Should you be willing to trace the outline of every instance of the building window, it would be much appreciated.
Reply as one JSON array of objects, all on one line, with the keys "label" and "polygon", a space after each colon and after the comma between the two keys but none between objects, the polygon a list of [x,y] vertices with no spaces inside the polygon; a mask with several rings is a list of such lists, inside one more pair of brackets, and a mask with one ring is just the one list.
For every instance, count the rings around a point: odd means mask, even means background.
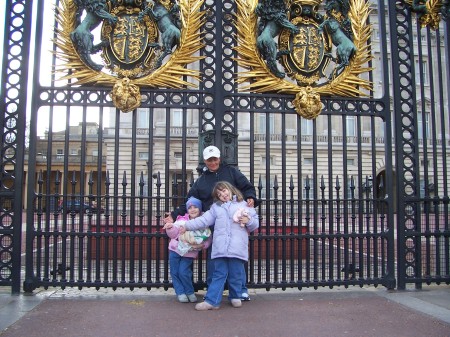
[{"label": "building window", "polygon": [[172,126],[175,127],[182,127],[183,125],[183,113],[182,109],[173,109],[172,112]]},{"label": "building window", "polygon": [[373,29],[373,34],[374,40],[379,40],[380,38],[380,33],[379,29]]},{"label": "building window", "polygon": [[261,176],[262,187],[261,194],[261,198],[264,199],[269,199],[272,197],[273,193],[273,187],[274,183],[272,178],[269,179],[269,186],[266,186],[266,178],[265,176]]},{"label": "building window", "polygon": [[301,121],[301,129],[302,135],[312,135],[313,133],[313,121],[311,120],[306,119],[302,118]]},{"label": "building window", "polygon": [[149,117],[150,113],[149,109],[142,109],[142,108],[137,110],[137,127],[140,128],[149,128]]},{"label": "building window", "polygon": [[430,135],[429,121],[430,113],[426,112],[424,118],[424,114],[420,112],[418,114],[418,138],[420,139],[424,139],[424,129],[425,131],[425,138],[428,139]]},{"label": "building window", "polygon": [[57,155],[57,159],[63,159],[64,155],[64,153],[63,149],[57,149],[56,151]]},{"label": "building window", "polygon": [[[274,156],[270,156],[270,164],[271,166],[275,165],[275,160]],[[261,163],[262,165],[266,165],[266,158],[267,157],[263,156],[261,158]]]},{"label": "building window", "polygon": [[268,115],[269,129],[269,134],[274,134],[274,116],[270,114],[260,114],[259,117],[259,127],[260,133],[266,133],[266,129],[267,117]]},{"label": "building window", "polygon": [[148,152],[139,152],[139,159],[144,160],[148,160],[149,156],[148,157]]},{"label": "building window", "polygon": [[[423,85],[427,85],[429,84],[428,67],[428,62],[424,60],[422,60],[421,64],[421,68],[419,65],[419,60],[415,60],[415,77],[417,80],[417,82],[422,81],[423,81]],[[420,77],[422,71],[422,77]]]},{"label": "building window", "polygon": [[430,160],[426,160],[422,159],[420,160],[421,166],[425,167],[424,166],[428,167],[432,166],[430,164]]},{"label": "building window", "polygon": [[313,158],[304,158],[303,160],[303,164],[306,165],[311,165],[312,167],[313,163]]},{"label": "building window", "polygon": [[71,149],[70,150],[70,155],[74,156],[77,155],[78,155],[78,150],[73,148]]},{"label": "building window", "polygon": [[[426,42],[427,40],[427,38],[425,34],[421,34],[420,37],[420,42]],[[418,39],[418,35],[415,33],[414,32],[413,37],[416,41]]]},{"label": "building window", "polygon": [[352,137],[356,136],[356,116],[348,116],[347,115],[346,120],[347,136],[352,136]]}]

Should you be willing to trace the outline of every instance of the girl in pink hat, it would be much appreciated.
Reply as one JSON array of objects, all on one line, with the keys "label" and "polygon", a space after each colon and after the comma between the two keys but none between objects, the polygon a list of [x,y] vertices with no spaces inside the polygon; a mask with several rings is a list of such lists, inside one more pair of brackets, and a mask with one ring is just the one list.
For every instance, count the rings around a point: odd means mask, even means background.
[{"label": "girl in pink hat", "polygon": [[192,267],[194,259],[198,257],[198,252],[209,247],[211,242],[211,232],[209,228],[200,230],[188,231],[181,233],[180,228],[186,221],[197,218],[202,212],[202,204],[200,200],[194,197],[190,197],[186,202],[187,214],[178,216],[174,223],[166,223],[163,227],[170,239],[169,246],[169,258],[170,272],[174,289],[179,302],[186,303],[190,302],[192,303],[197,302],[192,280]]}]

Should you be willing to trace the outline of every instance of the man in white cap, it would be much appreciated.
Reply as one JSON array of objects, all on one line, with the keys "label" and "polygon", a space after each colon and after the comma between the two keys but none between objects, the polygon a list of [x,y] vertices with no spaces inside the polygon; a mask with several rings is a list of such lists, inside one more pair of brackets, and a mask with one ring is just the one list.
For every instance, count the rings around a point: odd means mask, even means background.
[{"label": "man in white cap", "polygon": [[[203,158],[205,165],[202,175],[198,178],[188,192],[187,199],[193,196],[202,201],[202,207],[203,211],[208,211],[213,202],[212,191],[215,185],[219,181],[227,181],[240,190],[244,197],[250,207],[255,207],[256,193],[255,187],[252,184],[236,167],[222,163],[220,150],[215,146],[207,146],[203,152]],[[164,219],[164,222],[172,222],[176,219],[178,215],[182,215],[186,213],[186,205],[182,204]],[[207,284],[209,285],[214,268],[208,253],[208,267]],[[245,279],[243,282],[244,285],[242,295],[242,300],[249,300],[248,292],[245,286]]]},{"label": "man in white cap", "polygon": [[[213,202],[212,191],[215,184],[219,181],[227,181],[240,190],[248,204],[251,208],[255,206],[256,194],[255,188],[252,184],[236,167],[222,163],[220,158],[221,154],[219,149],[215,146],[207,146],[203,152],[203,158],[206,166],[203,170],[202,174],[195,182],[189,191],[187,197],[187,199],[192,196],[202,201],[203,211],[209,210],[209,209]],[[180,214],[186,214],[186,205],[184,204],[179,206],[176,210],[171,213],[171,220],[175,219]]]}]

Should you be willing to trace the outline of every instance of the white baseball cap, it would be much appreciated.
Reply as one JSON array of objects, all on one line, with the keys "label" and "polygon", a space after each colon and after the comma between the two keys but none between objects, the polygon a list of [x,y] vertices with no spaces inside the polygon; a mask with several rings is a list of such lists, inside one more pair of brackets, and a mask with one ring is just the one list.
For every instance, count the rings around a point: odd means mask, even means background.
[{"label": "white baseball cap", "polygon": [[220,150],[215,146],[209,146],[205,148],[203,152],[203,159],[206,160],[207,160],[212,157],[219,158],[220,158]]}]

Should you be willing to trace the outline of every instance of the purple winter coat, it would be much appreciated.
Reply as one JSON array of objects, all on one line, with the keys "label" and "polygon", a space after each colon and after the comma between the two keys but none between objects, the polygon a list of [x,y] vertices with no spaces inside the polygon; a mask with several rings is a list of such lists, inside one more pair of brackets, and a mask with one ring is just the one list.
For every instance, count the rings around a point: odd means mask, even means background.
[{"label": "purple winter coat", "polygon": [[[234,201],[224,203],[218,202],[214,203],[211,208],[200,216],[192,220],[186,221],[185,226],[186,230],[193,230],[202,229],[214,225],[213,242],[211,256],[212,259],[221,257],[236,258],[246,261],[248,260],[248,232],[253,231],[259,227],[259,222],[258,217],[254,208],[248,206],[246,201],[239,202]],[[237,223],[233,221],[233,216],[239,208],[244,208],[249,212],[250,220],[246,226],[242,227]]]}]

